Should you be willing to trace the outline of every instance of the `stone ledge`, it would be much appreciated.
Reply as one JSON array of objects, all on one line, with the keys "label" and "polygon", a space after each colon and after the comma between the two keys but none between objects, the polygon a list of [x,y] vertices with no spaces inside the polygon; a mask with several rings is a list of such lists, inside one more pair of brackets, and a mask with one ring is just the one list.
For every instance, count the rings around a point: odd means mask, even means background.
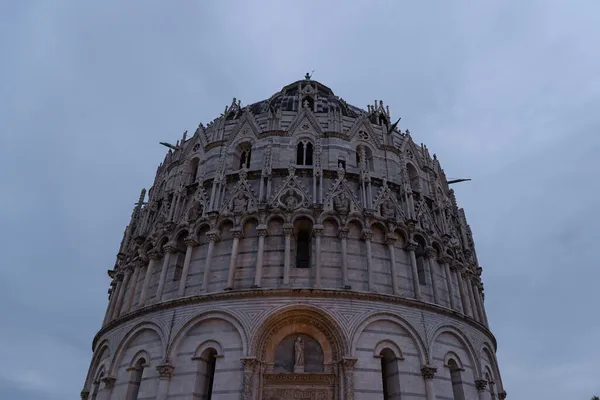
[{"label": "stone ledge", "polygon": [[224,292],[214,292],[169,300],[154,304],[132,311],[117,318],[102,327],[93,338],[92,351],[94,351],[98,340],[107,332],[128,321],[155,311],[169,309],[181,306],[228,299],[247,298],[291,297],[312,298],[339,298],[400,304],[423,310],[431,311],[448,316],[452,316],[465,322],[489,336],[494,346],[494,351],[497,351],[497,342],[495,337],[487,327],[479,322],[458,312],[439,305],[400,296],[338,289],[287,288],[251,288],[231,290]]}]

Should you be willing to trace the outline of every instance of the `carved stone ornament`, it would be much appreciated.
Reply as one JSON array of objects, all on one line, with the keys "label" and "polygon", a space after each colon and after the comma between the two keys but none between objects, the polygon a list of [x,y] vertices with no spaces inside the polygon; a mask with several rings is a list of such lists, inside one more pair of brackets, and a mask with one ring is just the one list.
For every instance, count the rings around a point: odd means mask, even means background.
[{"label": "carved stone ornament", "polygon": [[198,219],[202,217],[205,209],[205,199],[203,195],[203,191],[199,191],[194,197],[191,202],[186,214],[186,222],[191,225],[191,224],[195,223]]},{"label": "carved stone ornament", "polygon": [[113,388],[116,381],[116,378],[114,377],[108,376],[103,378],[100,380],[104,383],[104,387],[109,390],[110,390]]},{"label": "carved stone ornament", "polygon": [[269,201],[269,205],[272,207],[288,211],[294,211],[300,208],[309,208],[311,201],[307,190],[303,187],[302,183],[295,175],[295,166],[291,163],[288,168],[288,176],[274,194]]},{"label": "carved stone ornament", "polygon": [[427,380],[434,379],[435,375],[437,372],[437,368],[434,367],[429,365],[426,365],[421,368],[421,371],[423,378]]},{"label": "carved stone ornament", "polygon": [[90,391],[86,389],[85,389],[80,392],[80,394],[81,400],[87,400],[89,395]]},{"label": "carved stone ornament", "polygon": [[247,211],[248,203],[248,196],[246,196],[244,192],[239,192],[232,200],[230,205],[229,207],[232,212],[237,213],[243,213]]},{"label": "carved stone ornament", "polygon": [[350,202],[346,194],[342,192],[340,193],[334,197],[333,202],[333,209],[342,215],[346,215],[349,213],[350,209]]},{"label": "carved stone ornament", "polygon": [[171,379],[174,368],[174,366],[170,364],[167,360],[161,364],[156,367],[156,368],[159,373],[159,378],[162,379]]},{"label": "carved stone ornament", "polygon": [[504,400],[507,396],[507,395],[506,391],[502,391],[498,393],[498,396],[500,400]]},{"label": "carved stone ornament", "polygon": [[486,388],[488,383],[487,380],[483,379],[480,379],[475,381],[475,385],[478,392],[486,391],[485,390]]}]

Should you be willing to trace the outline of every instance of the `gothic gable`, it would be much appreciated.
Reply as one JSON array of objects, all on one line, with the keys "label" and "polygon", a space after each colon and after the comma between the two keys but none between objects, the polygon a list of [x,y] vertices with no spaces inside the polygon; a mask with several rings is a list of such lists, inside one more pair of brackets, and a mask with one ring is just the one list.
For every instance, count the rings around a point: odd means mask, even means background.
[{"label": "gothic gable", "polygon": [[309,195],[307,190],[295,174],[295,167],[290,164],[289,171],[289,175],[278,189],[276,190],[274,195],[270,197],[269,204],[271,208],[285,210],[290,212],[302,208],[309,208],[311,203],[311,196]]},{"label": "gothic gable", "polygon": [[348,136],[350,141],[356,141],[360,140],[365,141],[377,148],[379,148],[381,144],[379,141],[378,136],[371,124],[371,123],[366,115],[362,115],[357,118],[352,126],[348,132]]},{"label": "gothic gable", "polygon": [[321,136],[323,131],[320,125],[313,112],[309,109],[305,107],[302,107],[294,119],[291,123],[288,129],[289,135],[293,137],[296,133],[303,132],[312,132],[316,136]]},{"label": "gothic gable", "polygon": [[246,108],[243,113],[236,126],[232,130],[229,136],[227,143],[228,147],[233,143],[239,138],[246,137],[250,139],[255,140],[261,131],[261,130],[252,113],[249,108]]},{"label": "gothic gable", "polygon": [[227,200],[222,203],[220,212],[224,215],[250,213],[256,211],[258,202],[253,190],[247,179],[246,170],[240,170],[240,180],[230,192]]},{"label": "gothic gable", "polygon": [[330,188],[323,203],[323,208],[325,212],[336,212],[341,215],[344,216],[354,212],[362,213],[363,207],[354,195],[355,190],[351,189],[344,177],[343,168],[338,173],[338,178]]},{"label": "gothic gable", "polygon": [[402,206],[398,200],[395,193],[393,193],[387,184],[387,179],[384,179],[383,184],[376,197],[374,203],[374,208],[378,216],[382,218],[397,221],[402,221],[407,220]]}]

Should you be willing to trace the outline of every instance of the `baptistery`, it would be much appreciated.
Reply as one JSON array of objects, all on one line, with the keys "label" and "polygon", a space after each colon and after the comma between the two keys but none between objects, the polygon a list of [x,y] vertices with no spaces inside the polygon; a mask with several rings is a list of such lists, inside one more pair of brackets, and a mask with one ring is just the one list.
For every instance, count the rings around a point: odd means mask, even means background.
[{"label": "baptistery", "polygon": [[106,317],[93,341],[93,355],[81,395],[82,399],[236,399],[253,400],[298,399],[328,400],[357,399],[502,399],[506,397],[496,359],[496,341],[488,326],[479,264],[471,230],[435,154],[431,156],[427,146],[415,143],[408,129],[402,131],[382,101],[375,101],[364,109],[350,105],[330,89],[308,76],[285,87],[266,100],[244,105],[234,98],[218,118],[171,143],[161,143],[169,148],[149,191],[142,190],[121,243],[114,267],[107,272],[111,279]]}]

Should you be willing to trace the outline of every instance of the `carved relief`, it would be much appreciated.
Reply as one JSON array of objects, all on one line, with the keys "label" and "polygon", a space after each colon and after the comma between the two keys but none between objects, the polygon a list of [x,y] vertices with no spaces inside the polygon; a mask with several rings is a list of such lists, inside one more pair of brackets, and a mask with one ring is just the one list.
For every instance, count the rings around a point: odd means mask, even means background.
[{"label": "carved relief", "polygon": [[288,168],[288,176],[269,201],[269,205],[274,208],[283,210],[292,211],[302,208],[309,208],[311,203],[310,197],[307,190],[303,186],[301,181],[295,175],[295,168],[291,163]]}]

